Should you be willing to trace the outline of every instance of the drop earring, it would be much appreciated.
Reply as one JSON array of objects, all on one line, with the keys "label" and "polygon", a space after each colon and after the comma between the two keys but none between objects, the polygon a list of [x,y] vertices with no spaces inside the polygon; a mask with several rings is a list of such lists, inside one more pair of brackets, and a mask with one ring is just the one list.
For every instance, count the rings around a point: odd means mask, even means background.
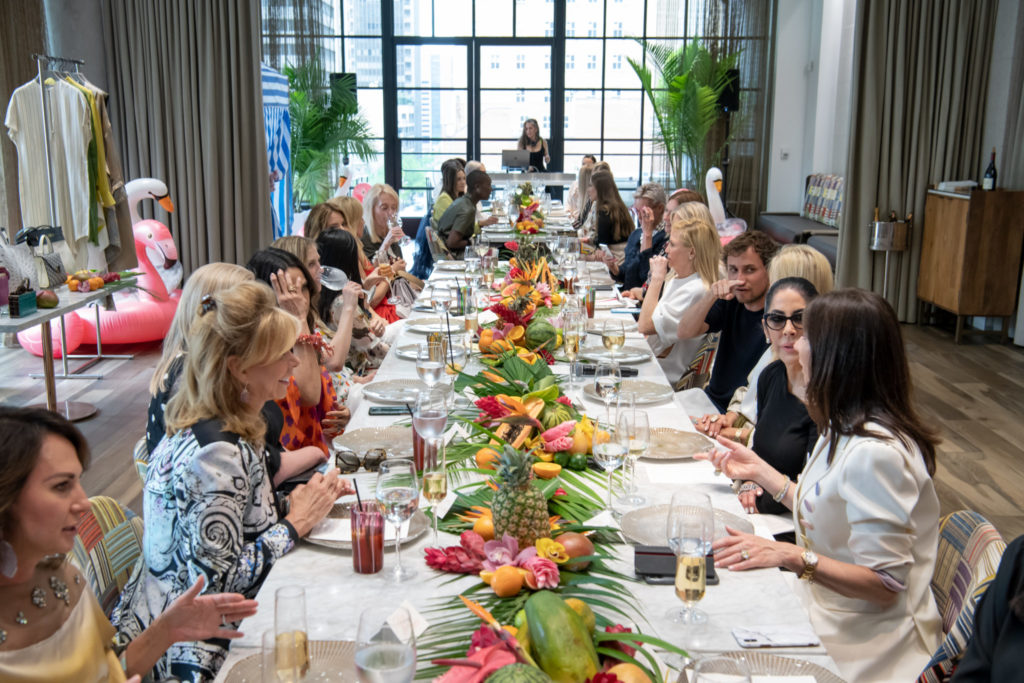
[{"label": "drop earring", "polygon": [[246,383],[240,393],[240,400],[244,403],[248,404],[250,401],[250,392]]}]

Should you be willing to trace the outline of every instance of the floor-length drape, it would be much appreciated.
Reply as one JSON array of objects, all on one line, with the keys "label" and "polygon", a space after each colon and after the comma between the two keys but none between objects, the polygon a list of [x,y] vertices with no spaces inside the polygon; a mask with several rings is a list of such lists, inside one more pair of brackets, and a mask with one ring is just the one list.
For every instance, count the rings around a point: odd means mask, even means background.
[{"label": "floor-length drape", "polygon": [[259,1],[211,2],[204,0],[103,0],[102,5],[111,98],[111,118],[123,154],[126,178],[153,176],[166,181],[176,209],[167,222],[176,238],[186,272],[211,261],[244,263],[254,251],[272,241],[269,178],[261,97]]},{"label": "floor-length drape", "polygon": [[988,0],[876,0],[858,3],[855,33],[853,113],[850,135],[850,155],[846,172],[846,198],[840,233],[837,280],[842,286],[857,286],[882,292],[882,255],[873,258],[868,248],[869,226],[876,205],[884,217],[893,209],[901,218],[911,212],[915,217],[911,249],[893,263],[888,297],[902,320],[913,322],[917,316],[916,291],[926,190],[930,184],[945,180],[975,177],[985,151],[981,147],[991,48],[997,6]]}]

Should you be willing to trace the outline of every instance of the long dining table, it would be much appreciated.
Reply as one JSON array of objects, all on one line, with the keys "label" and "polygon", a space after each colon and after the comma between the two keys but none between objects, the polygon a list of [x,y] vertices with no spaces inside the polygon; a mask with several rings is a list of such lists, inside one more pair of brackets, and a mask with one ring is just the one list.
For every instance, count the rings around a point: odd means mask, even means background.
[{"label": "long dining table", "polygon": [[[367,607],[408,602],[429,620],[439,618],[427,612],[435,598],[454,595],[481,582],[477,576],[445,574],[426,566],[423,550],[433,542],[430,531],[401,546],[402,565],[416,568],[417,575],[410,581],[394,584],[389,577],[396,557],[391,543],[386,543],[383,571],[368,575],[354,573],[351,552],[323,547],[304,541],[275,563],[258,594],[259,611],[240,625],[244,636],[234,641],[217,681],[228,681],[227,673],[241,659],[260,652],[262,633],[274,626],[274,597],[277,590],[288,585],[305,587],[309,640],[355,640],[360,613]],[[695,629],[674,624],[666,613],[671,608],[681,606],[672,585],[653,585],[640,581],[626,583],[634,598],[638,629],[686,649],[692,657],[741,650],[731,629],[773,627],[804,631],[813,630],[807,613],[793,589],[794,575],[773,568],[738,572],[719,570],[720,584],[710,585],[697,607],[709,616],[707,624]],[[636,469],[637,486],[647,505],[668,504],[674,491],[684,486],[708,494],[716,508],[749,521],[759,535],[769,537],[778,530],[778,524],[744,512],[727,478],[716,474],[710,463],[685,458],[677,460],[639,460]],[[397,347],[424,341],[426,336],[404,328],[409,320],[392,323],[402,327],[372,382],[417,379],[414,361],[398,358]],[[666,427],[697,433],[678,393],[660,404],[639,406],[648,414],[651,428]],[[402,417],[368,415],[374,403],[362,396],[353,407],[349,430],[391,426]],[[766,653],[797,658],[839,672],[822,645],[807,647],[765,649]],[[598,291],[596,321],[614,316],[632,323],[633,317],[611,311],[621,306],[608,291]],[[654,357],[632,366],[639,370],[636,379],[668,386],[668,381]],[[578,385],[567,394],[590,415],[603,419],[606,405],[586,395]],[[632,544],[619,544],[614,568],[632,578],[634,553]],[[360,470],[355,476],[364,497],[373,495],[375,476]],[[646,347],[646,340],[636,331],[628,332],[626,345]],[[593,522],[615,526],[618,515],[603,512]],[[600,334],[587,334],[583,349],[602,345]],[[441,532],[441,546],[458,545],[458,536]],[[431,280],[452,277],[452,272],[435,270]],[[476,359],[465,368],[470,374],[484,367]],[[566,363],[556,363],[555,373],[568,374]],[[410,321],[433,314],[412,312]],[[462,323],[457,319],[452,327],[461,331]],[[618,514],[633,508],[616,508]],[[421,508],[430,505],[421,498]]]}]

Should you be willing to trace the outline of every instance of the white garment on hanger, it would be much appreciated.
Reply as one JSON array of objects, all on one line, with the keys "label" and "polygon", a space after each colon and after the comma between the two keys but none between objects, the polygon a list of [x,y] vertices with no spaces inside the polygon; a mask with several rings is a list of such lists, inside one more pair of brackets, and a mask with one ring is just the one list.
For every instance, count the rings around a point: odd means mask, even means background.
[{"label": "white garment on hanger", "polygon": [[[89,203],[94,200],[89,183],[87,151],[92,138],[90,111],[85,97],[70,84],[57,80],[46,88],[50,107],[50,154],[53,171],[54,193],[57,210],[56,222],[64,231],[65,240],[54,245],[61,252],[67,266],[73,268],[86,267],[89,258],[82,246],[89,236]],[[23,226],[53,225],[49,203],[46,153],[43,141],[43,121],[39,82],[33,80],[14,91],[8,107],[5,122],[9,135],[18,151],[19,192]]]}]

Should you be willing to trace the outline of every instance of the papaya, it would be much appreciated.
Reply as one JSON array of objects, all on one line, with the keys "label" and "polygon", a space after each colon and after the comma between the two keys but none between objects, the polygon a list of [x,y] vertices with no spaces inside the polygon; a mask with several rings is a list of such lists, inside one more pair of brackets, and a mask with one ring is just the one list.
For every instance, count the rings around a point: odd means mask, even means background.
[{"label": "papaya", "polygon": [[577,683],[592,679],[599,670],[599,662],[590,631],[586,627],[582,618],[556,594],[550,591],[542,590],[535,593],[526,601],[525,609],[530,639],[531,654],[541,669],[557,683]]},{"label": "papaya", "polygon": [[[517,449],[521,449],[533,433],[534,427],[530,425],[516,425],[502,422],[495,431],[496,435]],[[540,399],[529,399],[525,405],[518,399],[511,397],[501,396],[509,401],[511,407],[518,403],[523,409],[530,417],[537,418],[544,407],[544,401]]]}]

